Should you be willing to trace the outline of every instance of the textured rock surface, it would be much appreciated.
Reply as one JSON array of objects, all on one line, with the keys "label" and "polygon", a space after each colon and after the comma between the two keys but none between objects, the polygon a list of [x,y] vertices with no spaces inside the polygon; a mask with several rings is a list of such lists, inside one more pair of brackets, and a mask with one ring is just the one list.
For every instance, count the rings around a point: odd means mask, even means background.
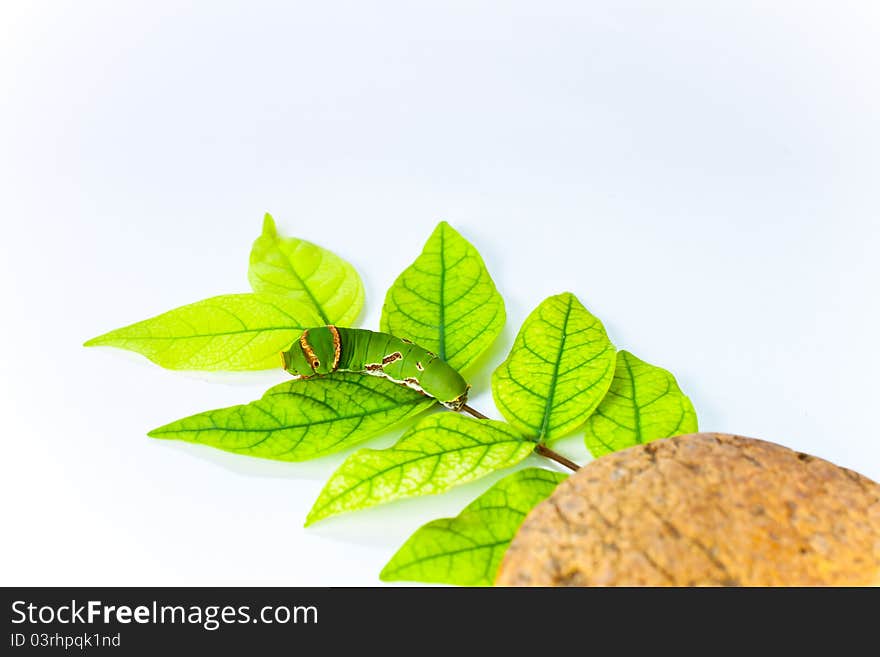
[{"label": "textured rock surface", "polygon": [[579,470],[528,515],[501,564],[496,585],[582,586],[596,585],[880,585],[880,485],[852,471],[772,443],[732,435],[704,433],[664,439],[602,457]]}]

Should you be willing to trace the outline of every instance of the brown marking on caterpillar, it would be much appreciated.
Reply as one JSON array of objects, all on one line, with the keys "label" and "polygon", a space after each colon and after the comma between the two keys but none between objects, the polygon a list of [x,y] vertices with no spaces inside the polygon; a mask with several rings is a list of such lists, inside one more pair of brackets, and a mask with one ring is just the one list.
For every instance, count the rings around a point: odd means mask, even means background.
[{"label": "brown marking on caterpillar", "polygon": [[410,377],[405,379],[401,382],[406,386],[423,394],[427,394],[421,386],[418,380],[414,378]]},{"label": "brown marking on caterpillar", "polygon": [[458,411],[467,403],[468,395],[467,391],[455,399],[448,402],[441,402],[443,405],[451,410]]},{"label": "brown marking on caterpillar", "polygon": [[385,372],[379,364],[370,364],[365,367],[365,373],[388,380],[396,384],[405,386],[416,391],[425,396],[431,396],[422,388],[417,379],[413,378],[408,378],[401,381],[390,376]]},{"label": "brown marking on caterpillar", "polygon": [[416,365],[417,370],[422,371],[424,371],[424,367],[420,361],[418,361],[417,360]]},{"label": "brown marking on caterpillar", "polygon": [[304,354],[309,362],[313,370],[315,370],[320,366],[320,362],[308,341],[307,337],[308,335],[308,329],[306,329],[300,337],[299,342]]},{"label": "brown marking on caterpillar", "polygon": [[331,369],[332,371],[336,371],[341,357],[341,340],[339,332],[336,326],[332,325],[328,325],[328,328],[332,334],[334,350],[334,358]]},{"label": "brown marking on caterpillar", "polygon": [[400,338],[401,341],[407,344],[413,345],[414,344],[411,340],[404,338]]},{"label": "brown marking on caterpillar", "polygon": [[467,403],[468,399],[468,394],[471,387],[468,383],[464,392],[458,397],[448,402],[441,402],[444,406],[452,410],[456,411],[460,411],[465,404]]},{"label": "brown marking on caterpillar", "polygon": [[398,351],[391,354],[384,356],[382,360],[382,366],[387,365],[397,361],[398,360],[402,359],[402,354]]}]

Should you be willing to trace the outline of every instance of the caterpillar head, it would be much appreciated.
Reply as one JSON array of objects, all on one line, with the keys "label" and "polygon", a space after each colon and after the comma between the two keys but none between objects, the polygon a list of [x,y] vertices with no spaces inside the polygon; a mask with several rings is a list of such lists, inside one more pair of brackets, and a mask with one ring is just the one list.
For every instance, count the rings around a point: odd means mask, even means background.
[{"label": "caterpillar head", "polygon": [[335,371],[339,362],[341,346],[338,330],[333,326],[327,326],[305,330],[297,341],[286,351],[282,352],[282,362],[285,370],[296,376],[307,377],[316,374],[325,374]]},{"label": "caterpillar head", "polygon": [[452,401],[442,402],[443,406],[451,410],[456,411],[460,411],[466,404],[468,400],[468,392],[471,386],[469,384],[463,393]]},{"label": "caterpillar head", "polygon": [[298,378],[314,376],[314,371],[304,354],[300,346],[299,342],[295,342],[289,349],[281,352],[281,357],[283,369]]}]

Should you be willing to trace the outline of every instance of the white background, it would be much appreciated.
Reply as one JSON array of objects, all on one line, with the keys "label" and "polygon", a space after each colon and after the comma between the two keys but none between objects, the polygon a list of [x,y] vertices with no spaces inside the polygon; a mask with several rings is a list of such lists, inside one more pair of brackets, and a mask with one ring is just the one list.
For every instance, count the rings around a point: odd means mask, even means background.
[{"label": "white background", "polygon": [[[876,430],[880,264],[880,10],[875,2],[582,2],[308,3],[48,2],[2,0],[0,7],[0,313],[2,437],[2,584],[374,585],[381,566],[417,526],[438,516],[455,514],[493,478],[437,498],[408,501],[302,528],[305,513],[342,455],[304,464],[274,463],[146,437],[147,430],[190,413],[252,400],[283,377],[277,372],[237,377],[171,373],[123,351],[80,347],[88,337],[206,296],[246,290],[247,254],[267,209],[283,231],[326,245],[354,263],[364,277],[369,301],[362,326],[376,327],[385,289],[418,252],[438,219],[447,219],[480,249],[508,305],[507,329],[475,385],[474,405],[498,417],[486,389],[490,371],[503,357],[523,317],[547,295],[571,289],[604,321],[615,343],[673,371],[698,408],[702,428],[761,437],[825,457],[880,480],[880,438]],[[584,459],[578,435],[558,449]]]}]

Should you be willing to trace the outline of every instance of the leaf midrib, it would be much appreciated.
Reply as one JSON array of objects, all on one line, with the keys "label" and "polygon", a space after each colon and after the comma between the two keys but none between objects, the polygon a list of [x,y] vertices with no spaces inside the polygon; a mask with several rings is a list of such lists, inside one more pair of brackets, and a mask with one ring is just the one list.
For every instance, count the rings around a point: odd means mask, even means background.
[{"label": "leaf midrib", "polygon": [[439,302],[439,324],[438,328],[439,350],[439,358],[444,361],[446,360],[445,328],[445,288],[446,276],[445,253],[445,226],[441,225],[440,236],[440,279]]},{"label": "leaf midrib", "polygon": [[[215,431],[234,433],[272,433],[296,429],[308,428],[312,426],[365,418],[389,412],[405,406],[415,406],[425,400],[417,399],[411,401],[404,401],[397,404],[362,413],[314,420],[305,421],[301,424],[280,425],[275,427],[259,428],[244,428],[213,426],[208,427],[171,429],[163,432],[161,427],[148,433],[150,437],[171,433],[175,434],[196,433]],[[304,398],[314,401],[309,397]],[[256,443],[246,448],[253,447]],[[220,409],[225,411],[230,409]]]},{"label": "leaf midrib", "polygon": [[[276,235],[275,242],[277,247],[282,254],[289,270],[300,284],[302,288],[317,311],[321,319],[325,325],[330,324],[329,319],[322,306],[312,292],[305,280],[296,269],[287,253],[280,246],[281,238]],[[323,260],[323,252],[319,255]]]},{"label": "leaf midrib", "polygon": [[[414,450],[400,450],[393,447],[389,451],[393,450],[399,453],[408,451],[417,454],[415,457],[386,466],[370,474],[368,478],[363,479],[330,498],[320,509],[322,511],[353,491],[360,487],[368,484],[372,485],[373,481],[393,471],[418,462],[435,458],[442,460],[445,456],[470,450],[483,449],[485,453],[480,457],[467,473],[469,474],[479,467],[494,448],[502,445],[519,444],[525,444],[528,439],[510,438],[512,439],[494,442],[464,445],[438,452],[418,452]],[[385,450],[373,450],[377,452],[387,451]],[[426,481],[431,481],[429,477]]]},{"label": "leaf midrib", "polygon": [[635,435],[636,444],[643,444],[643,439],[641,425],[641,412],[639,404],[636,398],[636,386],[635,377],[633,373],[631,365],[627,357],[624,354],[621,358],[627,371],[632,396],[633,414],[635,427],[634,431]]},{"label": "leaf midrib", "polygon": [[427,562],[470,552],[489,550],[493,550],[498,547],[510,543],[512,539],[504,539],[496,542],[481,544],[476,544],[452,550],[427,555],[423,557],[419,557],[400,566],[388,573],[388,577],[394,577],[396,573],[408,568],[417,568]]},{"label": "leaf midrib", "polygon": [[259,327],[236,330],[207,333],[202,333],[186,335],[166,336],[137,335],[129,336],[112,336],[112,333],[92,339],[85,343],[88,346],[99,346],[101,343],[120,340],[183,340],[233,335],[288,330],[302,330],[302,326],[274,326],[270,327]]},{"label": "leaf midrib", "polygon": [[567,326],[570,316],[572,301],[571,297],[568,297],[565,315],[561,329],[562,334],[558,351],[554,364],[550,390],[546,400],[539,440],[541,442],[545,439],[549,429],[549,421],[558,382],[557,377],[567,336]]}]

